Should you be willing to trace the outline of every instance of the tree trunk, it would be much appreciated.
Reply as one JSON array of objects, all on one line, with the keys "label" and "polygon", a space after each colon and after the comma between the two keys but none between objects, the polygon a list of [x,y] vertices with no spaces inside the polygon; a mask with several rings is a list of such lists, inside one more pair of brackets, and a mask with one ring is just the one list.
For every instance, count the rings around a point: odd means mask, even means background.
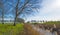
[{"label": "tree trunk", "polygon": [[4,11],[2,11],[2,24],[4,24]]},{"label": "tree trunk", "polygon": [[2,18],[2,24],[4,24],[4,18]]},{"label": "tree trunk", "polygon": [[14,24],[15,27],[16,25],[16,23],[17,17],[15,17]]},{"label": "tree trunk", "polygon": [[18,8],[19,0],[18,1],[16,7],[16,14],[15,12],[16,16],[15,14],[14,26],[16,26],[17,16],[18,12]]}]

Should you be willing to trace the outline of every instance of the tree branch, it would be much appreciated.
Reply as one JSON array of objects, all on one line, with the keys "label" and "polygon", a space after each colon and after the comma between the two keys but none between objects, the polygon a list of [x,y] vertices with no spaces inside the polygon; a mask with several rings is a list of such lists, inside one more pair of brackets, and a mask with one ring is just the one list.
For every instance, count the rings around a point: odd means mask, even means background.
[{"label": "tree branch", "polygon": [[26,0],[25,4],[21,7],[20,12],[18,12],[17,16],[19,16],[19,14],[23,11],[25,7],[29,2],[29,0]]}]

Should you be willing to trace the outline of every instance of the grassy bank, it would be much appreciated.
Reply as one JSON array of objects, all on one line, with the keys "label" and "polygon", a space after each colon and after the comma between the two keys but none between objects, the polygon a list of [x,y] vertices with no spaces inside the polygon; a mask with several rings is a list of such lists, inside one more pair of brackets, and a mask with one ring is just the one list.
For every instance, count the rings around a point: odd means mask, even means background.
[{"label": "grassy bank", "polygon": [[52,21],[48,22],[42,23],[51,27],[55,26],[53,25],[55,24],[57,28],[60,28],[60,21]]},{"label": "grassy bank", "polygon": [[11,24],[0,24],[0,35],[20,35],[23,30],[23,24],[16,24],[16,26],[14,26]]}]

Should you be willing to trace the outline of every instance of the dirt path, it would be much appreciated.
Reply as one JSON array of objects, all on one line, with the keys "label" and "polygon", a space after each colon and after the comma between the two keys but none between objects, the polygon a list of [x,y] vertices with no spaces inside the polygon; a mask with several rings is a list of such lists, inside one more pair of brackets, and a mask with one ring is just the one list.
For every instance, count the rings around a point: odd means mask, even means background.
[{"label": "dirt path", "polygon": [[27,25],[26,26],[24,31],[24,35],[32,35],[32,34],[36,35],[37,32],[39,35],[57,35],[56,32],[52,32],[54,33],[50,32],[50,30],[46,30],[38,27],[34,25],[29,25],[31,26]]}]

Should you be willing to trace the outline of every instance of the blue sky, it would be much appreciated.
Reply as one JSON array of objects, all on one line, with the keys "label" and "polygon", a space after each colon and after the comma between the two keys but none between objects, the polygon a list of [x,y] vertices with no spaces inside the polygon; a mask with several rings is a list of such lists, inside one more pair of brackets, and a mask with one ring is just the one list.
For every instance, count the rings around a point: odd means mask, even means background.
[{"label": "blue sky", "polygon": [[[35,15],[31,15],[27,16],[27,17],[26,21],[31,20],[45,20],[50,21],[51,20],[55,21],[60,20],[60,0],[42,0],[38,2],[41,2],[37,4],[40,5],[39,9],[37,9],[38,11],[38,13],[36,12]],[[9,12],[8,15],[13,17],[11,12],[13,11],[14,7],[16,4],[16,0],[11,0],[5,1],[7,0],[4,1],[5,11],[8,12]],[[24,2],[22,0],[20,1]],[[37,10],[33,10],[35,11]],[[2,1],[3,0],[1,0],[1,1]],[[12,5],[12,6],[11,7],[11,5]],[[32,14],[33,14],[33,13],[32,12]],[[7,15],[6,14],[6,16],[7,16]]]},{"label": "blue sky", "polygon": [[38,12],[35,16],[31,16],[26,20],[43,20],[52,21],[50,20],[55,21],[60,21],[60,0],[42,0],[42,3],[38,4],[41,6],[39,10],[38,8],[39,14]]}]

